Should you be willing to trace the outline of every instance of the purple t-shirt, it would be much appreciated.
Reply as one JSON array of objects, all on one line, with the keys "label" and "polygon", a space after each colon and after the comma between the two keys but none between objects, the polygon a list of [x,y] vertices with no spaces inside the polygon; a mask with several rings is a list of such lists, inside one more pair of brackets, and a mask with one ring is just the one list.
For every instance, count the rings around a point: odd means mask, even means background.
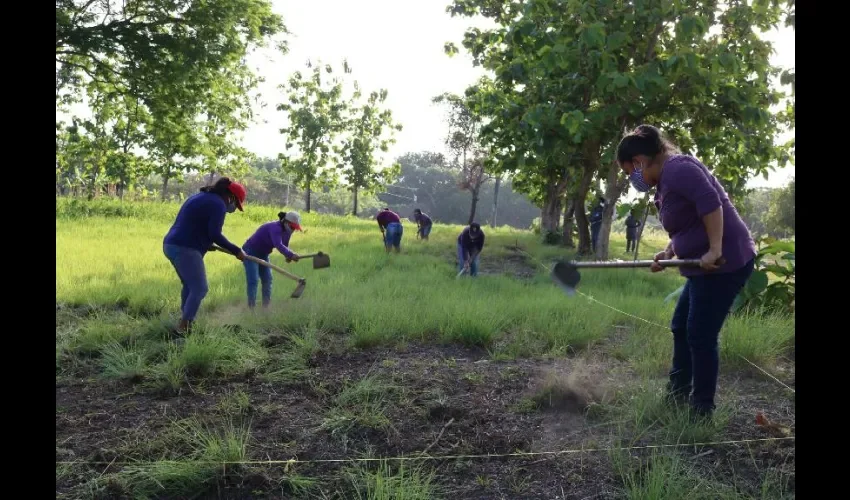
[{"label": "purple t-shirt", "polygon": [[426,214],[424,213],[422,213],[414,216],[415,219],[418,224],[423,227],[427,226],[432,225],[432,221],[430,217]]},{"label": "purple t-shirt", "polygon": [[[658,185],[655,199],[662,225],[671,238],[675,255],[682,259],[699,259],[709,250],[709,241],[702,217],[722,206],[723,227],[722,255],[727,262],[711,273],[726,273],[736,271],[756,256],[756,249],[751,234],[721,185],[705,166],[693,157],[685,155],[673,155],[664,163]],[[680,271],[683,276],[692,276],[706,274],[701,268],[681,267]]]},{"label": "purple t-shirt", "polygon": [[248,238],[242,248],[248,248],[255,253],[269,256],[275,247],[276,249],[288,258],[292,257],[293,253],[288,247],[292,231],[283,228],[282,224],[278,221],[274,221],[263,224],[259,227],[252,236]]},{"label": "purple t-shirt", "polygon": [[401,221],[399,215],[391,211],[381,211],[376,217],[377,222],[381,228],[385,228],[388,224],[393,223],[397,223]]}]

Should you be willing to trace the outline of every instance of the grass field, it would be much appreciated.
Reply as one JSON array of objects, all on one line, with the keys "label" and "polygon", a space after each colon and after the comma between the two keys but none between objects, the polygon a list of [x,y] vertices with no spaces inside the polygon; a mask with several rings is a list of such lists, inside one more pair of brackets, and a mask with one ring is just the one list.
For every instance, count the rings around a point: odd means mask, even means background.
[{"label": "grass field", "polygon": [[[794,430],[794,394],[749,364],[757,365],[793,387],[794,318],[755,314],[730,317],[723,331],[719,409],[713,424],[691,424],[682,411],[663,408],[660,397],[671,350],[670,334],[666,326],[674,306],[662,300],[682,282],[675,272],[652,274],[644,270],[600,270],[583,272],[579,295],[569,299],[554,286],[541,266],[568,255],[562,248],[543,246],[532,233],[504,228],[488,229],[479,279],[455,279],[455,239],[461,227],[436,225],[428,242],[416,241],[414,224],[406,223],[401,255],[386,255],[375,222],[303,213],[304,234],[293,235],[292,248],[301,253],[321,251],[331,254],[332,268],[314,271],[308,262],[287,264],[276,254],[271,261],[307,278],[308,288],[300,300],[288,298],[295,284],[276,274],[271,310],[252,313],[245,308],[244,271],[235,258],[211,252],[205,259],[211,290],[201,309],[195,333],[180,345],[169,340],[169,331],[178,318],[180,284],[161,250],[162,239],[177,211],[178,205],[57,200],[56,238],[57,497],[226,498],[684,498],[781,498],[794,496],[794,441],[790,440],[707,445],[698,443],[767,439],[772,435],[754,423],[757,411]],[[276,219],[277,208],[249,206],[246,212],[228,216],[224,234],[240,246],[260,223]],[[641,243],[642,256],[650,257],[667,242],[658,234]],[[626,258],[622,236],[613,236],[613,258]],[[480,457],[534,452],[527,456]]]}]

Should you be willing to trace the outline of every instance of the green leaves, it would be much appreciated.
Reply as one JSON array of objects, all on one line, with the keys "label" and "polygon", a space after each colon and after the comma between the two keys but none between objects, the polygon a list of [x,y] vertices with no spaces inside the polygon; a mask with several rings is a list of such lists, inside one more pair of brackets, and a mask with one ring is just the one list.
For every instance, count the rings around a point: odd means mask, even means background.
[{"label": "green leaves", "polygon": [[[81,0],[57,0],[56,18],[57,108],[79,101],[84,93],[95,119],[85,130],[84,142],[93,156],[89,164],[98,166],[88,176],[91,185],[106,181],[126,186],[153,169],[164,177],[165,183],[190,167],[207,171],[237,173],[245,168],[247,152],[235,144],[234,133],[245,129],[251,117],[251,97],[260,79],[243,63],[249,49],[266,44],[276,35],[286,33],[286,29],[268,0],[135,0],[122,3]],[[279,48],[286,50],[283,41],[277,40]],[[68,168],[73,168],[69,162],[62,162]],[[77,175],[69,172],[68,179]]]},{"label": "green leaves", "polygon": [[560,122],[572,136],[578,133],[584,121],[584,114],[578,110],[575,110],[562,114]]},{"label": "green leaves", "polygon": [[587,49],[598,49],[603,47],[606,38],[605,25],[601,21],[587,26],[580,25],[577,31],[580,33],[581,40]]}]

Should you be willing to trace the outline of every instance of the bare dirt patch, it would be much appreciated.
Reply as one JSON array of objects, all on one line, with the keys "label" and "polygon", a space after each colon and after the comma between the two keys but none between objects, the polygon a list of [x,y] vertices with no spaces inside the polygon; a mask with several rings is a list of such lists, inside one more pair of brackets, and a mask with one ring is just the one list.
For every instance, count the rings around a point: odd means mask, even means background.
[{"label": "bare dirt patch", "polygon": [[[309,383],[280,384],[244,379],[196,382],[175,397],[165,397],[125,383],[107,383],[91,379],[57,379],[56,449],[58,461],[81,461],[69,473],[57,474],[57,496],[75,497],[85,480],[120,469],[127,460],[151,460],[162,456],[163,437],[176,420],[199,415],[216,425],[225,398],[237,391],[247,394],[248,405],[242,412],[252,434],[247,456],[252,460],[319,460],[409,456],[454,457],[418,462],[435,470],[435,480],[443,497],[480,498],[617,498],[621,487],[607,453],[596,451],[558,455],[480,457],[484,455],[606,448],[613,444],[613,424],[592,410],[593,405],[605,405],[614,384],[604,364],[582,364],[573,360],[541,361],[492,361],[483,351],[450,346],[409,345],[403,349],[352,350],[338,354],[319,354],[311,363]],[[280,465],[243,467],[210,487],[210,498],[301,498],[288,489],[286,479],[294,473],[317,480],[309,495],[342,498],[351,490],[344,473],[353,463],[308,462],[286,468]],[[386,385],[385,426],[368,419],[330,426],[329,418],[340,404],[340,394],[367,377]],[[745,415],[752,409],[769,407],[772,414],[785,407],[793,415],[793,406],[768,399],[757,403],[747,399],[753,391],[769,390],[756,380],[739,381],[740,397],[747,410],[732,420],[730,434],[762,437]],[[751,446],[699,457],[700,450],[687,450],[698,464],[733,467],[740,478],[742,461],[753,463]],[[793,442],[791,448],[757,449],[758,463],[769,462],[793,470]],[[112,491],[109,496],[115,498],[128,492]],[[743,471],[758,476],[758,470]]]}]

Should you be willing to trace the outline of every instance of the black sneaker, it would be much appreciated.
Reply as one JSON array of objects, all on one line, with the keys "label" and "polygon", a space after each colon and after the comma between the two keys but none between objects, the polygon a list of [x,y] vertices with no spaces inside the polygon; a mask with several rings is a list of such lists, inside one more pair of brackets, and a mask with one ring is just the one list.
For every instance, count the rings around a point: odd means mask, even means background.
[{"label": "black sneaker", "polygon": [[689,416],[692,423],[697,424],[707,424],[712,422],[713,416],[713,409],[708,409],[692,405],[690,409]]},{"label": "black sneaker", "polygon": [[674,390],[668,387],[663,398],[665,404],[669,406],[675,406],[675,407],[688,405],[689,401],[689,390]]}]

